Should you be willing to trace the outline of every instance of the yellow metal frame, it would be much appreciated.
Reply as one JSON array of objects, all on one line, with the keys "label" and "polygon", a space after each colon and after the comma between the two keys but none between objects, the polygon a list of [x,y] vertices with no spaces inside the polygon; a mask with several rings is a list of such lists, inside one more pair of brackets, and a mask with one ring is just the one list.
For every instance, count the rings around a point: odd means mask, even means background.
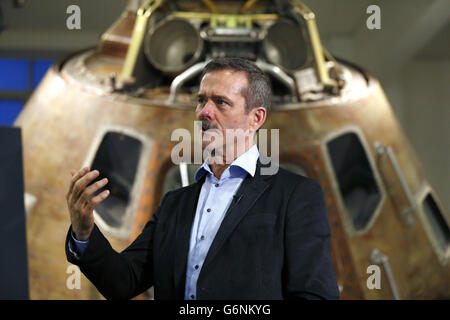
[{"label": "yellow metal frame", "polygon": [[137,12],[137,16],[130,44],[127,53],[121,75],[121,80],[125,83],[129,83],[134,81],[133,74],[140,49],[141,48],[149,18],[156,9],[162,4],[163,0],[148,0],[139,8]]},{"label": "yellow metal frame", "polygon": [[214,3],[213,4],[212,0],[202,0],[202,1],[208,8],[212,13],[218,13],[218,10]]},{"label": "yellow metal frame", "polygon": [[296,13],[300,15],[305,20],[313,52],[314,58],[316,65],[316,71],[320,82],[324,85],[330,87],[337,87],[337,82],[330,78],[325,64],[324,52],[322,47],[318,30],[314,14],[308,7],[298,0],[289,0],[293,6]]},{"label": "yellow metal frame", "polygon": [[278,18],[278,14],[250,14],[246,15],[242,14],[218,14],[203,12],[183,12],[177,11],[171,13],[169,16],[184,19],[190,19],[206,21],[211,21],[211,24],[215,23],[218,25],[232,26],[236,24],[239,25],[245,25],[251,27],[248,23],[255,22],[260,22],[276,20]]},{"label": "yellow metal frame", "polygon": [[251,8],[258,0],[248,0],[241,8],[239,11],[242,13],[244,13],[248,12]]},{"label": "yellow metal frame", "polygon": [[[173,12],[169,16],[185,19],[197,19],[211,22],[211,26],[219,26],[232,27],[243,26],[251,29],[252,22],[274,21],[278,18],[278,14],[219,14],[217,9],[212,0],[201,0],[212,12]],[[124,82],[134,82],[133,74],[139,52],[141,48],[149,18],[156,9],[161,6],[164,0],[147,0],[138,10],[130,45],[127,52],[120,79]],[[327,87],[337,87],[336,81],[330,78],[325,62],[325,53],[322,47],[314,13],[305,5],[299,0],[289,0],[295,11],[306,23],[315,63],[315,68],[320,82]],[[239,11],[243,13],[247,12],[258,0],[248,0]]]}]

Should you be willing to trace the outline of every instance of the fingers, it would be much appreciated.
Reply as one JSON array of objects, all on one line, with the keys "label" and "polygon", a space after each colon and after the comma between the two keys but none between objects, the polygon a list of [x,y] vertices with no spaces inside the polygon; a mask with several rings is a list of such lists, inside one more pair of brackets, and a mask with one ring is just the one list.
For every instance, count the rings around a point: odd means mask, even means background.
[{"label": "fingers", "polygon": [[109,190],[106,190],[89,200],[88,203],[87,207],[90,212],[95,209],[96,206],[98,205],[108,197],[110,193]]},{"label": "fingers", "polygon": [[89,184],[97,178],[100,174],[98,170],[89,171],[89,167],[85,167],[78,171],[76,170],[70,170],[72,177],[68,193],[67,193],[66,197],[72,225],[74,231],[78,236],[84,234],[89,235],[92,230],[94,222],[93,211],[95,207],[109,196],[109,190],[105,190],[98,195],[90,199],[93,194],[108,183],[108,179],[105,178],[90,185]]},{"label": "fingers", "polygon": [[100,173],[99,172],[98,170],[94,170],[85,174],[75,182],[72,192],[72,197],[74,197],[74,201],[78,201],[79,198],[84,191],[88,184],[89,184],[98,177]]},{"label": "fingers", "polygon": [[94,183],[88,187],[84,189],[81,194],[78,201],[79,201],[81,205],[84,205],[95,192],[106,185],[108,183],[108,179],[106,178],[103,179]]},{"label": "fingers", "polygon": [[[76,173],[74,174],[76,175],[72,174],[72,177],[70,185],[68,192],[66,196],[67,200],[69,198],[73,190],[75,184],[78,180],[80,178],[86,174],[88,171],[89,173],[89,169],[88,167],[84,167]],[[71,174],[73,171],[72,169]]]}]

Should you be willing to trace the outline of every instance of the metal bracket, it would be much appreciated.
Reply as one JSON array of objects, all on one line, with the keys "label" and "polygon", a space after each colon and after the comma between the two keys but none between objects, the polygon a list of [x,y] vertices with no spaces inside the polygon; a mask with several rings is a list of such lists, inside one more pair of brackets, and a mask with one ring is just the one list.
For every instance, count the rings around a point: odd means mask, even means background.
[{"label": "metal bracket", "polygon": [[393,276],[388,257],[385,255],[381,253],[379,249],[376,248],[372,250],[370,259],[372,264],[382,265],[382,266],[385,271],[395,300],[400,300],[400,298],[395,280]]},{"label": "metal bracket", "polygon": [[162,3],[165,0],[148,0],[141,6],[137,12],[137,16],[132,35],[131,42],[128,48],[125,60],[121,74],[120,78],[122,82],[127,83],[134,83],[133,74],[135,68],[138,55],[143,41],[147,26],[149,18]]},{"label": "metal bracket", "polygon": [[188,186],[189,184],[189,178],[187,164],[186,162],[180,162],[179,166],[180,174],[182,185],[182,187]]},{"label": "metal bracket", "polygon": [[314,57],[317,74],[320,81],[324,86],[330,88],[334,88],[338,86],[337,82],[333,79],[330,78],[328,71],[325,64],[325,56],[321,42],[317,26],[315,19],[315,14],[304,4],[299,0],[288,0],[292,5],[294,9],[294,13],[301,17],[305,21]]},{"label": "metal bracket", "polygon": [[272,64],[268,63],[265,62],[261,60],[257,60],[255,64],[262,70],[270,74],[282,82],[289,90],[291,94],[292,100],[291,102],[296,102],[298,101],[297,94],[296,85],[293,79],[280,68]]},{"label": "metal bracket", "polygon": [[199,62],[195,64],[173,79],[173,80],[170,87],[170,93],[167,102],[171,104],[173,104],[177,102],[177,95],[178,91],[182,86],[185,82],[192,78],[201,73],[204,68],[209,62],[211,60],[207,60],[205,61]]},{"label": "metal bracket", "polygon": [[409,202],[410,206],[404,209],[400,212],[401,216],[405,219],[406,223],[411,227],[414,225],[415,221],[414,214],[413,214],[417,206],[410,190],[398,163],[391,147],[387,147],[378,142],[377,140],[374,144],[375,151],[378,157],[382,157],[383,155],[387,155],[393,166],[402,187],[406,195]]}]

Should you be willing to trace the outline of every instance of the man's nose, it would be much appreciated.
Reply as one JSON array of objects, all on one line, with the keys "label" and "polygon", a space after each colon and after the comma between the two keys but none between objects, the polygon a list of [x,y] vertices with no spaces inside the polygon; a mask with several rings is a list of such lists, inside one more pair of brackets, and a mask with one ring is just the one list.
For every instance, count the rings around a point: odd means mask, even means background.
[{"label": "man's nose", "polygon": [[212,120],[214,117],[214,104],[210,101],[208,101],[199,111],[197,114],[197,118],[202,119]]}]

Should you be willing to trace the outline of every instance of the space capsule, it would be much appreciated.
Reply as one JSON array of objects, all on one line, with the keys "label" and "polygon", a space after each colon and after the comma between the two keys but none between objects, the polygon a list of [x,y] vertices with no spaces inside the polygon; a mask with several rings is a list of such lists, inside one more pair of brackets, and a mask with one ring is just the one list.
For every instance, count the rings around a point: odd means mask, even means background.
[{"label": "space capsule", "polygon": [[[360,66],[335,58],[321,44],[314,13],[299,1],[237,1],[131,0],[122,14],[102,36],[97,47],[80,50],[54,64],[28,102],[15,123],[22,131],[25,187],[27,203],[27,230],[30,294],[31,299],[98,299],[102,297],[91,283],[82,275],[80,289],[67,288],[69,266],[64,251],[64,242],[70,222],[65,196],[70,179],[70,169],[86,166],[100,171],[109,181],[110,197],[95,209],[95,221],[115,249],[121,251],[135,239],[158,206],[164,192],[193,182],[193,175],[198,165],[186,164],[174,165],[171,161],[171,149],[177,142],[171,140],[171,133],[178,128],[186,128],[192,132],[199,79],[203,67],[212,57],[241,56],[252,60],[271,77],[274,95],[272,110],[263,128],[279,128],[279,166],[317,180],[324,190],[332,236],[332,256],[342,299],[437,299],[450,297],[450,215],[445,212],[412,147],[398,122],[378,80]],[[381,272],[381,288],[370,288],[370,266],[377,266]],[[151,289],[137,298],[152,298]]]}]

